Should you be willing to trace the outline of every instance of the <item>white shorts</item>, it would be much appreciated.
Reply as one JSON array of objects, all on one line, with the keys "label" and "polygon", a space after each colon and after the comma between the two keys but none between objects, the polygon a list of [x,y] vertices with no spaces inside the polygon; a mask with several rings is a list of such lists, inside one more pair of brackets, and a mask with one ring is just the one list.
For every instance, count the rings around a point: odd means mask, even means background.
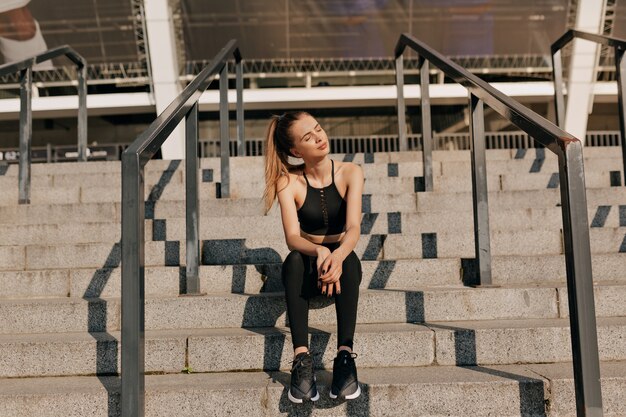
[{"label": "white shorts", "polygon": [[0,13],[8,11],[26,6],[30,1],[31,0],[3,0],[1,1],[0,2]]}]

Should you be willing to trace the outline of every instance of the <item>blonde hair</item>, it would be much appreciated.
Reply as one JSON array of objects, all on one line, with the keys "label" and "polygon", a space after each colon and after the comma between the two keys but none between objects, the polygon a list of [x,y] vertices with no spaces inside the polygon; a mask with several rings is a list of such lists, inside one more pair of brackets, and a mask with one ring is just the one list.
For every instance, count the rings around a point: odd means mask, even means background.
[{"label": "blonde hair", "polygon": [[272,115],[266,133],[264,152],[265,168],[265,189],[263,197],[264,201],[264,213],[267,214],[272,207],[278,193],[277,186],[278,181],[281,176],[286,175],[289,181],[288,173],[298,169],[303,168],[304,164],[295,165],[290,163],[288,157],[290,156],[295,157],[290,150],[293,146],[290,129],[294,122],[304,115],[309,113],[302,111],[288,112],[281,115]]}]

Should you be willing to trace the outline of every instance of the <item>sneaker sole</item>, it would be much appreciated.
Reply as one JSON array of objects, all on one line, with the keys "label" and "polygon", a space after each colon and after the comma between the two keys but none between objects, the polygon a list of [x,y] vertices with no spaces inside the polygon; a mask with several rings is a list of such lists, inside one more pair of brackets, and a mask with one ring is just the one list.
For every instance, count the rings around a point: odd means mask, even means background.
[{"label": "sneaker sole", "polygon": [[[288,397],[291,402],[299,404],[303,403],[303,399],[300,399],[296,398],[292,395],[290,390],[288,390]],[[315,396],[309,399],[312,401],[317,401],[319,398],[319,392],[317,392]]]},{"label": "sneaker sole", "polygon": [[[347,400],[354,399],[360,396],[361,392],[360,385],[357,384],[357,389],[354,393],[346,395],[345,398]],[[332,389],[329,393],[330,398],[333,399],[335,399],[339,396],[334,394],[333,395]]]}]

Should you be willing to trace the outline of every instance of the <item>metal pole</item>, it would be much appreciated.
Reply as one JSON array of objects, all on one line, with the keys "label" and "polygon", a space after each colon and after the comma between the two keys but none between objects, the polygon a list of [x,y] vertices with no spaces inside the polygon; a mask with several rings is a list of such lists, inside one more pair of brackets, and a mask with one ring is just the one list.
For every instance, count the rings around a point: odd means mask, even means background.
[{"label": "metal pole", "polygon": [[565,115],[565,106],[563,90],[563,80],[562,67],[561,50],[557,50],[552,56],[553,75],[555,102],[556,126],[562,127]]},{"label": "metal pole", "polygon": [[408,146],[406,130],[406,124],[404,92],[403,58],[400,54],[395,61],[397,96],[398,127],[398,134],[400,151],[408,151]]},{"label": "metal pole", "polygon": [[243,62],[240,60],[236,65],[236,79],[237,99],[236,104],[237,130],[238,148],[237,155],[240,156],[246,156],[246,154],[244,124],[243,95],[243,89],[244,85],[243,80]]},{"label": "metal pole", "polygon": [[422,136],[423,171],[424,177],[425,191],[433,191],[432,156],[433,140],[432,136],[431,117],[429,91],[429,66],[428,61],[420,57],[419,63],[420,69],[421,112]]},{"label": "metal pole", "polygon": [[220,93],[220,138],[221,172],[221,198],[229,198],[230,194],[229,155],[230,157],[229,142],[229,125],[228,102],[228,63],[225,63],[220,73],[219,81]]},{"label": "metal pole", "polygon": [[198,177],[199,173],[198,166],[198,104],[197,101],[186,116],[186,155],[185,159],[186,175],[186,289],[186,294],[198,294],[200,291],[199,274],[199,258],[200,254],[199,235],[199,184]]},{"label": "metal pole", "polygon": [[78,95],[79,99],[78,114],[78,124],[77,128],[78,132],[78,161],[87,161],[87,156],[86,152],[87,146],[87,87],[86,83],[87,71],[85,64],[78,69]]},{"label": "metal pole", "polygon": [[618,47],[615,47],[616,76],[618,87],[618,110],[620,125],[620,140],[623,162],[624,185],[626,186],[626,129],[625,125],[626,121],[626,115],[624,105],[624,99],[626,96],[626,87],[622,79],[622,75],[626,73],[626,60],[624,60],[624,50]]},{"label": "metal pole", "polygon": [[19,204],[30,204],[31,165],[32,120],[32,67],[30,66],[20,72],[20,124],[19,128],[20,144],[19,169]]},{"label": "metal pole", "polygon": [[122,235],[121,246],[122,254],[121,271],[122,275],[121,314],[122,327],[121,332],[121,387],[122,391],[121,396],[122,417],[144,417],[145,409],[145,303],[144,258],[145,254],[144,227],[145,216],[143,168],[138,154],[122,154]]},{"label": "metal pole", "polygon": [[491,260],[490,243],[488,197],[486,165],[486,157],[484,127],[484,120],[483,101],[470,92],[469,104],[471,113],[470,124],[470,138],[472,150],[471,155],[473,203],[475,254],[478,267],[478,282],[473,286],[492,286],[491,271]]},{"label": "metal pole", "polygon": [[578,141],[564,145],[561,141],[561,151],[558,155],[559,159],[559,167],[565,253],[573,362],[577,417],[599,417],[603,416],[595,310],[587,208],[582,143]]}]

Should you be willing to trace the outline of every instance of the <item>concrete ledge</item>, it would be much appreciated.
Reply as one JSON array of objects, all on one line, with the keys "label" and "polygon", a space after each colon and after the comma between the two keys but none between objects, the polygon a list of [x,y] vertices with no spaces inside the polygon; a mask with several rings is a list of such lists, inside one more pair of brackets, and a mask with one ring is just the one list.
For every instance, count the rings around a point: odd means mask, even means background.
[{"label": "concrete ledge", "polygon": [[[436,345],[436,360],[439,365],[476,365],[565,362],[572,361],[569,320],[559,319],[530,319],[526,320],[512,320],[471,322],[465,321],[458,322],[426,323],[426,326],[435,331]],[[622,342],[626,337],[626,317],[612,317],[597,319],[599,353],[602,361],[626,360],[626,345]]]},{"label": "concrete ledge", "polygon": [[[511,256],[496,256],[492,258],[492,278],[494,282],[504,285],[513,284],[528,285],[534,283],[539,284],[549,282],[565,282],[566,278],[565,259],[564,255],[523,256],[515,255]],[[592,240],[592,272],[594,281],[609,281],[624,282],[626,278],[626,272],[623,267],[626,259],[626,254],[620,253],[593,253],[595,244]]]},{"label": "concrete ledge", "polygon": [[[492,366],[488,367],[447,367],[443,366],[408,368],[359,369],[359,378],[362,388],[362,396],[352,402],[341,402],[327,398],[332,373],[318,370],[317,375],[321,398],[315,406],[290,404],[286,392],[290,375],[286,372],[204,373],[185,375],[147,375],[146,380],[146,416],[153,416],[242,415],[259,416],[290,414],[352,416],[356,415],[404,417],[408,415],[489,416],[495,415],[504,417],[537,415],[573,416],[575,412],[570,362],[565,364]],[[0,406],[5,412],[5,417],[96,416],[120,416],[120,380],[116,377],[51,377],[53,378],[0,379]],[[623,362],[602,363],[602,388],[604,396],[604,416],[617,417],[626,414],[624,395],[626,384],[626,367]],[[550,403],[550,410],[546,410],[546,401]]]},{"label": "concrete ledge", "polygon": [[[558,318],[556,288],[490,288],[478,289],[463,287],[426,287],[412,290],[360,290],[357,323],[417,323],[428,321],[480,320],[526,318]],[[265,293],[253,295],[225,293],[201,296],[151,297],[145,300],[146,329],[157,330],[161,329],[287,326],[284,293]],[[120,322],[120,298],[68,298],[54,299],[0,300],[0,334],[37,333],[119,330]],[[336,317],[333,300],[323,296],[312,298],[309,320],[311,326],[335,322]]]},{"label": "concrete ledge", "polygon": [[[596,317],[612,317],[617,316],[626,317],[626,286],[618,283],[614,285],[594,285],[594,296]],[[569,313],[568,294],[567,287],[563,286],[558,288],[560,317],[569,317]]]},{"label": "concrete ledge", "polygon": [[[359,368],[448,365],[468,366],[546,363],[571,361],[569,321],[565,319],[527,319],[523,320],[496,320],[449,322],[428,322],[422,325],[405,323],[358,324],[355,334],[355,350],[359,355]],[[293,357],[292,339],[288,328],[282,327],[152,330],[146,332],[146,372],[179,373],[187,364],[196,372],[220,372],[262,370],[290,370]],[[119,374],[121,367],[120,331],[107,332],[43,334],[0,335],[0,377],[21,377]],[[626,318],[599,318],[598,323],[599,352],[601,361],[626,360],[626,347],[622,342],[626,333]],[[310,328],[309,346],[314,355],[314,368],[332,370],[332,359],[336,356],[337,336],[336,325],[327,324]]]}]

